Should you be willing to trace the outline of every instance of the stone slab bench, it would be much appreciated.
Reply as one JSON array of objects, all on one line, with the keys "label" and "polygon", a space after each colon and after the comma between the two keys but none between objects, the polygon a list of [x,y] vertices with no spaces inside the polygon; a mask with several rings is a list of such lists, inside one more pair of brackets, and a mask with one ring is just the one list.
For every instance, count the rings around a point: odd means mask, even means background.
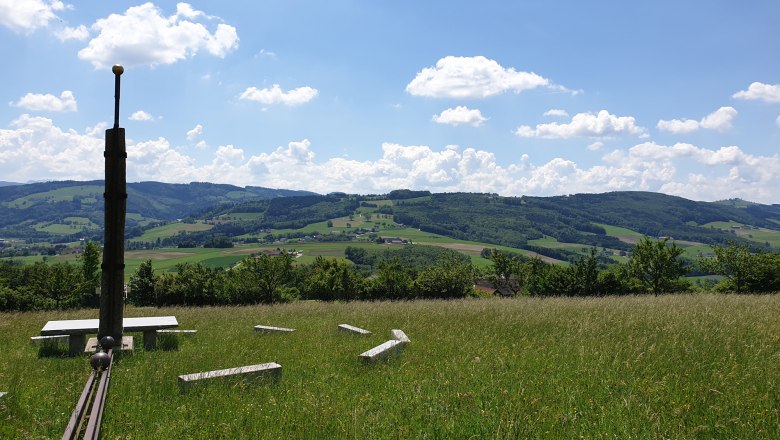
[{"label": "stone slab bench", "polygon": [[360,328],[347,324],[339,324],[338,326],[339,332],[344,333],[350,333],[354,334],[367,335],[371,334],[371,332],[367,330]]},{"label": "stone slab bench", "polygon": [[[99,324],[99,319],[82,319],[80,320],[64,320],[48,321],[41,331],[41,336],[58,335],[69,335],[69,352],[74,355],[83,352],[86,346],[86,334],[98,334]],[[146,349],[154,349],[156,345],[156,331],[160,329],[179,327],[175,316],[162,316],[160,317],[140,317],[123,319],[123,332],[143,332],[144,345]]]},{"label": "stone slab bench", "polygon": [[367,363],[369,363],[389,358],[391,356],[398,355],[405,344],[398,340],[392,339],[394,340],[389,340],[359,355],[360,359]]},{"label": "stone slab bench", "polygon": [[392,339],[397,340],[403,343],[410,343],[410,340],[406,334],[402,330],[398,329],[394,329],[392,330],[391,331],[391,335]]},{"label": "stone slab bench", "polygon": [[178,381],[181,392],[185,392],[194,384],[201,382],[210,382],[228,380],[232,378],[247,381],[251,381],[261,379],[267,379],[273,381],[277,381],[281,380],[282,372],[282,365],[273,362],[268,363],[245,366],[234,368],[182,375],[178,376]]},{"label": "stone slab bench", "polygon": [[292,332],[296,329],[280,327],[268,326],[261,325],[257,325],[255,326],[254,327],[255,331],[260,332]]}]

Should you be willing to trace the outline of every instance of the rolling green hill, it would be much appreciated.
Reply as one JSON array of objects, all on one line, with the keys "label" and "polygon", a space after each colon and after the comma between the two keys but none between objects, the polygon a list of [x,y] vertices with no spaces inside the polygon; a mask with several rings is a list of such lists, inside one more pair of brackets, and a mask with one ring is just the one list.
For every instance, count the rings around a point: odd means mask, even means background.
[{"label": "rolling green hill", "polygon": [[[766,249],[776,249],[780,244],[780,205],[763,205],[737,200],[709,203],[649,192],[618,192],[550,197],[503,197],[495,194],[461,193],[432,194],[427,191],[396,190],[384,195],[367,196],[339,193],[320,195],[306,192],[205,183],[173,184],[143,182],[128,184],[127,237],[142,246],[198,246],[214,238],[262,241],[320,235],[320,241],[378,240],[382,236],[399,237],[420,241],[403,235],[402,231],[421,231],[451,240],[522,249],[562,261],[571,260],[597,246],[605,257],[621,259],[641,236],[674,238],[693,257],[708,252],[708,245],[735,241]],[[85,238],[101,240],[103,217],[102,181],[78,182],[66,181],[0,187],[0,237],[38,241],[65,242]],[[362,230],[372,232],[371,237],[358,237]]]},{"label": "rolling green hill", "polygon": [[[103,181],[62,181],[0,187],[0,236],[43,240],[89,236],[103,227]],[[135,228],[144,228],[154,223],[163,223],[186,217],[194,212],[200,211],[217,204],[314,194],[309,192],[247,186],[243,188],[231,185],[197,182],[186,184],[171,184],[156,182],[128,183],[127,221],[126,227],[130,232]]]}]

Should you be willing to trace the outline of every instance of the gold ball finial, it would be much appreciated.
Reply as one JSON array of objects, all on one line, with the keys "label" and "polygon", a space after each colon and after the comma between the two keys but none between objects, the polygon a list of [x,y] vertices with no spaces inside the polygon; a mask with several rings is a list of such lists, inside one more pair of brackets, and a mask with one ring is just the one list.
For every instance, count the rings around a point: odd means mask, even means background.
[{"label": "gold ball finial", "polygon": [[117,64],[112,67],[112,72],[116,75],[121,75],[124,71],[124,69],[122,65]]}]

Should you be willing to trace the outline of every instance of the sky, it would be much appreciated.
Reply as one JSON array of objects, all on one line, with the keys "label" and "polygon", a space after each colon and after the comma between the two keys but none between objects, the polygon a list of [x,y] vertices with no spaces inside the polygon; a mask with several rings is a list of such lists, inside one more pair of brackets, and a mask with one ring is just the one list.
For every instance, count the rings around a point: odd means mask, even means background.
[{"label": "sky", "polygon": [[762,203],[780,203],[780,2],[775,0],[605,1],[330,0],[146,2],[122,1],[0,0],[0,180],[16,182],[102,179],[105,130],[113,125],[114,64],[122,64],[120,126],[127,130],[127,181],[210,182],[312,191],[379,194],[398,189],[542,196],[619,191],[653,191],[703,201],[739,198]]}]

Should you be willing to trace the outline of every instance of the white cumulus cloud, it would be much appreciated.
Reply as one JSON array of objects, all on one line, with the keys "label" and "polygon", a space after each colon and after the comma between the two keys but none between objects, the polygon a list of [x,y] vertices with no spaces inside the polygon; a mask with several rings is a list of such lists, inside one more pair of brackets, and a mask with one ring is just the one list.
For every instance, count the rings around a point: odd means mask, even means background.
[{"label": "white cumulus cloud", "polygon": [[550,81],[535,73],[518,71],[513,68],[505,68],[495,61],[482,56],[470,57],[447,56],[438,60],[435,67],[429,67],[422,69],[406,87],[406,91],[412,95],[442,98],[484,98],[502,93],[510,90],[517,93],[540,87],[547,87],[557,90],[567,90],[562,87],[552,85]]},{"label": "white cumulus cloud", "polygon": [[154,118],[151,114],[147,112],[142,110],[138,110],[130,115],[129,120],[136,121],[141,121],[141,122],[154,120]]},{"label": "white cumulus cloud", "polygon": [[197,124],[194,128],[186,132],[186,139],[192,141],[202,134],[203,127],[201,124]]},{"label": "white cumulus cloud", "polygon": [[439,114],[432,117],[433,121],[442,124],[446,124],[456,126],[463,124],[477,127],[487,120],[481,113],[480,109],[470,109],[464,106],[458,106],[454,108],[449,108],[443,111]]},{"label": "white cumulus cloud", "polygon": [[75,28],[69,27],[65,27],[65,28],[55,32],[55,35],[62,41],[73,40],[82,41],[86,40],[89,36],[89,31],[87,27],[83,25],[79,25],[79,26]]},{"label": "white cumulus cloud", "polygon": [[771,85],[758,82],[752,82],[747,90],[739,91],[732,95],[733,98],[747,100],[761,100],[770,103],[780,103],[780,84]]},{"label": "white cumulus cloud", "polygon": [[200,11],[195,11],[188,3],[178,3],[177,13],[171,16],[163,16],[160,9],[150,2],[127,8],[124,14],[112,14],[95,22],[90,28],[98,35],[77,53],[79,58],[90,62],[97,68],[103,68],[118,63],[128,66],[148,65],[153,66],[171,64],[195,55],[202,50],[212,55],[223,58],[230,52],[238,47],[238,36],[235,27],[222,23],[217,24],[215,32],[210,32],[204,24],[192,21],[199,18],[211,19]]},{"label": "white cumulus cloud", "polygon": [[585,137],[602,138],[625,134],[632,135],[642,135],[646,132],[644,128],[636,125],[635,118],[630,116],[618,116],[610,114],[607,110],[602,110],[597,114],[589,113],[579,113],[574,116],[570,123],[552,123],[540,124],[533,128],[529,126],[520,126],[515,131],[516,135],[522,137],[536,137],[550,139],[567,139],[575,137]]},{"label": "white cumulus cloud", "polygon": [[30,32],[48,26],[49,22],[57,18],[56,12],[63,10],[67,7],[62,1],[56,0],[51,1],[37,0],[0,0],[0,24],[16,32]]},{"label": "white cumulus cloud", "polygon": [[296,106],[310,101],[318,95],[318,90],[314,88],[307,86],[297,88],[284,92],[278,84],[275,84],[270,88],[259,89],[255,87],[249,87],[240,95],[239,99],[259,102],[263,104],[281,104],[289,106]]},{"label": "white cumulus cloud", "polygon": [[567,111],[560,109],[550,109],[544,113],[544,116],[563,117],[569,117],[569,113]]},{"label": "white cumulus cloud", "polygon": [[718,130],[719,131],[725,131],[731,128],[731,123],[738,113],[733,107],[722,107],[714,112],[706,116],[699,121],[687,119],[658,120],[657,129],[677,134],[694,132],[701,128]]},{"label": "white cumulus cloud", "polygon": [[[426,189],[436,192],[493,192],[505,195],[549,195],[628,190],[656,191],[697,200],[715,200],[737,197],[763,203],[778,203],[776,182],[780,181],[780,156],[753,155],[736,146],[709,149],[686,143],[667,145],[646,142],[604,154],[597,164],[583,166],[571,159],[558,157],[537,164],[526,154],[513,162],[500,164],[493,152],[469,147],[465,148],[449,145],[439,149],[424,145],[404,145],[388,142],[377,148],[375,157],[364,160],[353,160],[341,157],[317,158],[310,140],[304,139],[254,154],[236,145],[220,145],[204,159],[196,159],[164,138],[128,143],[128,181],[154,180],[174,183],[201,181],[309,190],[321,193],[340,191],[351,193],[381,193],[400,188]],[[7,129],[0,129],[0,174],[7,180],[71,179],[82,180],[102,178],[103,124],[81,132],[59,129],[47,118],[22,115]]]},{"label": "white cumulus cloud", "polygon": [[65,90],[57,97],[51,94],[38,94],[28,93],[21,98],[16,102],[9,103],[10,105],[27,109],[32,111],[73,112],[77,111],[77,103],[72,91]]}]

